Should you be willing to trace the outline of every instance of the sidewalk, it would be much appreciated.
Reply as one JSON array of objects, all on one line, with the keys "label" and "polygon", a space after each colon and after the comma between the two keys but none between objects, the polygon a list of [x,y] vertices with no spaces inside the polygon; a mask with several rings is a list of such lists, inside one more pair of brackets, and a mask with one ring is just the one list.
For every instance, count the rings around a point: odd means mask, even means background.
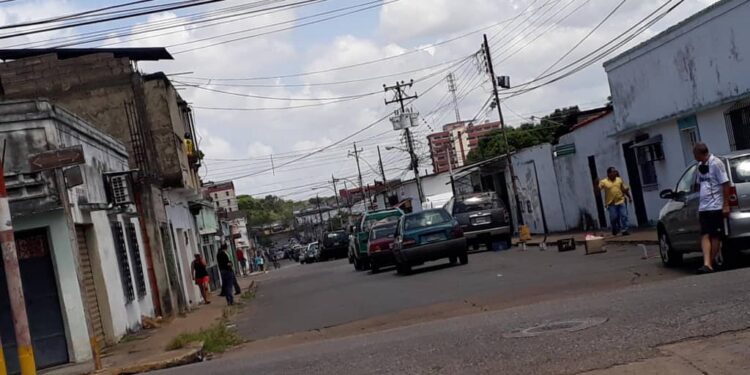
[{"label": "sidewalk", "polygon": [[664,354],[658,357],[646,359],[641,361],[583,373],[578,375],[704,375],[733,374],[750,374],[750,359],[747,355],[750,351],[750,331],[726,333],[711,337],[688,340],[664,346],[657,348]]},{"label": "sidewalk", "polygon": [[[139,373],[199,361],[203,359],[202,345],[194,345],[181,349],[170,351],[166,350],[167,346],[174,338],[183,333],[193,332],[208,328],[217,322],[223,315],[227,307],[225,299],[218,296],[218,290],[212,293],[211,304],[198,306],[184,316],[160,323],[161,327],[154,329],[148,329],[124,338],[118,344],[103,350],[102,357],[103,370],[96,373],[111,375],[126,373]],[[72,375],[87,374],[93,372],[93,362],[83,364],[66,366],[42,372],[46,375]],[[244,292],[255,285],[251,276],[237,279]]]},{"label": "sidewalk", "polygon": [[[558,240],[570,238],[574,238],[577,244],[583,244],[586,235],[591,234],[604,237],[606,243],[623,244],[640,244],[649,245],[658,244],[658,238],[655,228],[634,229],[629,236],[613,236],[607,231],[571,232],[549,234],[546,241],[547,246],[556,246]],[[544,239],[543,235],[534,234],[531,240],[526,243],[530,246],[538,246]],[[513,244],[518,246],[519,242],[518,239],[514,237]]]}]

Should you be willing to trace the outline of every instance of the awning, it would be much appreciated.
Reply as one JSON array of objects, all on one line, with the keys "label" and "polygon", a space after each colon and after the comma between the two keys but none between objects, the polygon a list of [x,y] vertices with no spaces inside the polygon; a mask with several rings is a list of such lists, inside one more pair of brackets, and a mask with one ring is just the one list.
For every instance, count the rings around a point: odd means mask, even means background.
[{"label": "awning", "polygon": [[648,146],[656,144],[662,143],[662,135],[660,134],[653,137],[651,137],[640,142],[634,144],[629,147],[631,148],[636,148]]}]

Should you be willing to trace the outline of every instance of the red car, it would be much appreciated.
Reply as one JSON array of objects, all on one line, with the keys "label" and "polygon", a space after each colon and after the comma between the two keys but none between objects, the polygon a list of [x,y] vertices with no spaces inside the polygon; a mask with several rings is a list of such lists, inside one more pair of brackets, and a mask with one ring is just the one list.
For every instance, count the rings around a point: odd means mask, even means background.
[{"label": "red car", "polygon": [[377,223],[371,227],[368,244],[368,256],[370,260],[372,273],[377,273],[381,267],[395,265],[395,259],[392,250],[392,245],[394,242],[396,229],[398,222],[390,221],[384,221],[381,223]]}]

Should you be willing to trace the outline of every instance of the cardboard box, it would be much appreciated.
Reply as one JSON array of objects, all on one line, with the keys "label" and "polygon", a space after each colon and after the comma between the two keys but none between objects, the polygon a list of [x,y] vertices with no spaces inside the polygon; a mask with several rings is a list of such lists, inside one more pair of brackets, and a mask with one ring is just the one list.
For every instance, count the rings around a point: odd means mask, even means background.
[{"label": "cardboard box", "polygon": [[604,253],[607,251],[604,247],[604,238],[600,238],[598,239],[591,239],[585,241],[585,249],[587,255],[591,254]]}]

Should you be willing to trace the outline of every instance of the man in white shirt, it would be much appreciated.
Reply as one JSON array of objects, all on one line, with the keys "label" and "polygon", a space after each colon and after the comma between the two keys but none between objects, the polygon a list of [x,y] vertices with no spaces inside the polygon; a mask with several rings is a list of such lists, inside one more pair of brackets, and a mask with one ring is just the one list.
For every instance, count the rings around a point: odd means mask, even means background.
[{"label": "man in white shirt", "polygon": [[730,211],[729,206],[730,184],[724,162],[710,153],[706,144],[699,142],[694,147],[693,151],[695,159],[699,163],[696,181],[699,191],[699,217],[701,232],[701,243],[704,256],[704,264],[698,271],[699,275],[714,272],[713,263],[721,248],[721,241],[724,235],[724,222]]}]

